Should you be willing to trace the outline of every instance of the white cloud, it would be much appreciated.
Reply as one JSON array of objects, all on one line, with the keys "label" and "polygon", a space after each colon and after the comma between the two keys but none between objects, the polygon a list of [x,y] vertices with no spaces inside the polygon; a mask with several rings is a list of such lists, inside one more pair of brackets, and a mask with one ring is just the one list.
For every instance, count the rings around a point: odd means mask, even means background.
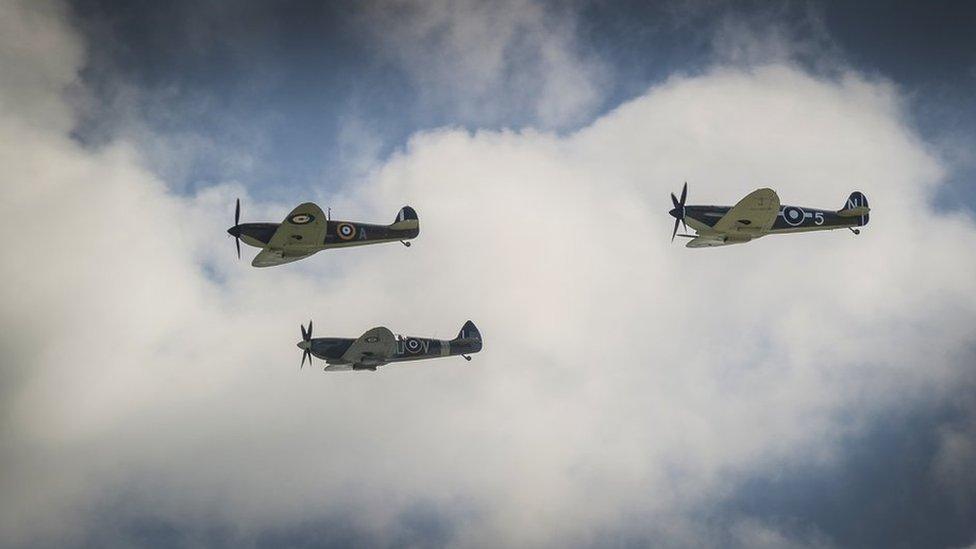
[{"label": "white cloud", "polygon": [[[599,541],[606,532],[623,530],[678,545],[722,544],[694,514],[729,495],[739,476],[782,464],[833,459],[839,437],[861,429],[860,416],[942,398],[963,381],[976,311],[976,228],[967,216],[934,214],[929,202],[943,174],[940,165],[902,123],[897,90],[854,74],[826,82],[784,63],[671,79],[566,138],[538,131],[470,133],[449,128],[421,134],[335,203],[343,216],[383,221],[408,202],[419,210],[423,230],[417,244],[325,253],[293,266],[258,271],[233,258],[233,245],[224,233],[238,188],[226,184],[180,199],[147,172],[123,142],[93,154],[66,138],[71,118],[59,98],[83,55],[60,19],[8,4],[0,21],[31,20],[39,36],[66,37],[36,46],[0,32],[0,53],[20,66],[37,66],[46,76],[1,87],[0,165],[18,177],[3,184],[0,218],[8,242],[0,265],[4,356],[0,496],[0,540],[63,543],[99,526],[98,505],[128,504],[120,513],[148,514],[187,528],[227,522],[242,540],[265,529],[336,515],[381,541],[396,535],[400,514],[420,503],[448,511],[455,545],[565,545]],[[745,246],[696,251],[669,244],[668,193],[688,179],[693,203],[729,203],[760,185],[776,187],[784,202],[839,207],[852,189],[864,191],[874,207],[871,224],[859,238],[842,232],[765,239]],[[385,369],[375,374],[323,375],[314,370],[298,373],[298,322],[316,320],[316,335],[354,335],[378,323],[407,333],[452,335],[467,317],[479,323],[487,348],[472,364],[451,361]],[[779,529],[746,520],[733,527],[730,539],[778,544],[788,537]],[[245,220],[281,217],[289,205],[253,203],[245,197]]]},{"label": "white cloud", "polygon": [[30,121],[29,129],[37,131],[66,131],[65,124],[70,122],[70,109],[52,90],[56,90],[73,76],[83,58],[83,52],[78,39],[71,33],[63,32],[63,27],[49,24],[53,20],[62,21],[66,18],[65,9],[58,3],[39,1],[28,9],[21,9],[26,2],[14,1],[4,8],[4,16],[0,21],[0,34],[4,36],[3,47],[0,51],[0,64],[3,68],[4,77],[0,82],[0,109],[8,123]]},{"label": "white cloud", "polygon": [[[806,63],[818,71],[837,71],[843,66],[843,51],[827,30],[822,7],[811,4],[794,4],[784,2],[769,4],[753,11],[747,16],[728,14],[716,20],[712,43],[712,52],[715,59],[724,64],[749,65],[790,61]],[[703,21],[702,17],[715,7],[693,4],[683,4],[676,11],[680,21],[682,8],[700,17],[687,23],[701,25]]]},{"label": "white cloud", "polygon": [[752,548],[775,548],[779,549],[820,548],[832,547],[834,545],[826,540],[823,535],[817,532],[807,533],[796,540],[795,533],[788,531],[794,529],[789,527],[780,528],[775,525],[762,524],[754,520],[746,519],[731,524],[730,531],[732,541],[734,546]]},{"label": "white cloud", "polygon": [[500,2],[458,1],[421,2],[403,0],[371,4],[364,14],[368,31],[374,33],[377,47],[406,72],[415,82],[425,104],[439,112],[448,111],[462,121],[476,124],[496,124],[514,117],[542,127],[560,129],[574,126],[586,120],[599,105],[602,80],[607,77],[608,68],[597,59],[582,52],[575,40],[576,23],[574,10],[551,8],[530,0],[505,0]]}]

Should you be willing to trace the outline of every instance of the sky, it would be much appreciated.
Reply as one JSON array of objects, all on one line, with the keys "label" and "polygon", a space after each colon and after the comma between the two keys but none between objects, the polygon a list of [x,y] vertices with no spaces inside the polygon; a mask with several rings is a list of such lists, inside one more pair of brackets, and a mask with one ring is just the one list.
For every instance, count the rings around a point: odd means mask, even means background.
[{"label": "sky", "polygon": [[[74,2],[9,0],[0,4],[0,224],[10,238],[1,262],[0,546],[235,547],[970,547],[976,544],[976,222],[975,10],[960,1],[929,11],[908,2],[372,2],[322,5],[303,2]],[[865,192],[872,204],[871,224],[857,237],[845,231],[767,238],[742,246],[694,251],[668,242],[670,198],[686,180],[690,203],[730,204],[757,187],[773,186],[785,203],[838,209],[852,190]],[[297,203],[312,199],[344,219],[387,222],[407,203],[419,212],[422,233],[411,248],[391,245],[322,253],[289,266],[258,270],[237,259],[227,231],[239,196],[245,221],[278,221]],[[469,363],[456,359],[339,375],[299,367],[298,325],[312,318],[318,335],[353,337],[378,324],[403,333],[449,338],[470,317],[483,333],[486,348]]]}]

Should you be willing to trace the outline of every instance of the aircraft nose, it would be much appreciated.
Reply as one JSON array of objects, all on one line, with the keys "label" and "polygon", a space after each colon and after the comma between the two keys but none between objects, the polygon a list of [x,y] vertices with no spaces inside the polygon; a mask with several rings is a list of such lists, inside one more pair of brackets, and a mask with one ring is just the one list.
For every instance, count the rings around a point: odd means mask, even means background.
[{"label": "aircraft nose", "polygon": [[299,349],[305,350],[309,348],[309,342],[305,341],[302,341],[296,344]]},{"label": "aircraft nose", "polygon": [[230,235],[235,237],[235,238],[240,236],[241,232],[241,230],[239,226],[234,226],[227,230],[227,231]]}]

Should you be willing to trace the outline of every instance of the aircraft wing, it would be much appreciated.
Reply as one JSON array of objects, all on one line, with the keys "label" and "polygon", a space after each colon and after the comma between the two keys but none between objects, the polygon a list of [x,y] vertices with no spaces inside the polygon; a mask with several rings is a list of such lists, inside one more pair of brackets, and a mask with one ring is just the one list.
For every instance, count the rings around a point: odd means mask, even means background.
[{"label": "aircraft wing", "polygon": [[351,364],[378,365],[387,362],[389,358],[395,355],[397,342],[395,336],[387,327],[377,327],[367,331],[355,341],[343,355],[342,360]]},{"label": "aircraft wing", "polygon": [[324,242],[327,229],[327,219],[321,209],[315,204],[310,202],[301,204],[289,213],[272,236],[267,247],[272,250],[286,250],[285,256],[296,255],[302,255],[303,250],[310,252],[319,250]]},{"label": "aircraft wing", "polygon": [[315,253],[314,251],[307,253],[285,253],[284,251],[275,249],[264,249],[257,254],[252,261],[252,266],[257,267],[266,267],[280,265],[296,261],[309,256]]},{"label": "aircraft wing", "polygon": [[716,223],[712,228],[717,232],[724,234],[759,235],[765,234],[772,226],[776,220],[780,207],[780,201],[778,196],[772,189],[764,188],[754,191],[742,199],[720,219]]}]

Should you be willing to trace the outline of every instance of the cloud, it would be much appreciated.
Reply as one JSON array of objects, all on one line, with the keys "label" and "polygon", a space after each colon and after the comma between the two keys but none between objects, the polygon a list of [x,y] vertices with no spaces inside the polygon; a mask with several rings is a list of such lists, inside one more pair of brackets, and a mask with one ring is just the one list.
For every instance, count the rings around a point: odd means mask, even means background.
[{"label": "cloud", "polygon": [[411,77],[428,108],[450,111],[454,118],[477,125],[492,125],[514,119],[523,119],[535,126],[557,129],[572,127],[588,119],[600,104],[603,79],[608,76],[608,68],[594,56],[584,52],[576,40],[575,10],[545,7],[537,2],[518,0],[495,2],[418,2],[409,1],[377,2],[365,10],[366,29],[374,35],[378,49]]},{"label": "cloud", "polygon": [[[787,61],[804,65],[813,70],[835,72],[843,67],[844,52],[834,40],[827,29],[822,9],[812,4],[794,4],[782,2],[768,4],[749,12],[747,16],[736,12],[728,13],[711,21],[715,28],[712,37],[712,53],[719,63],[734,65],[752,65]],[[698,12],[694,24],[700,25],[707,20],[708,11],[693,5],[687,5],[683,8]]]},{"label": "cloud", "polygon": [[[942,486],[958,508],[970,513],[976,512],[976,500],[973,496],[976,491],[976,475],[972,471],[971,465],[976,457],[976,400],[969,394],[962,397],[964,401],[960,407],[961,411],[956,421],[947,423],[939,431],[939,448],[934,460],[933,472],[937,483]],[[973,374],[971,367],[969,374]]]},{"label": "cloud", "polygon": [[[738,489],[742,478],[804,463],[836,462],[841,440],[868,429],[866,417],[949,399],[971,386],[972,326],[976,316],[976,226],[964,214],[934,214],[931,204],[945,170],[905,125],[897,88],[853,73],[823,79],[783,62],[671,78],[577,132],[436,130],[421,133],[333,203],[340,217],[384,221],[407,202],[420,212],[423,234],[412,249],[390,246],[323,254],[292,266],[258,271],[236,260],[225,230],[239,186],[227,182],[181,198],[147,170],[133,148],[120,141],[93,153],[69,138],[72,114],[62,101],[85,55],[57,7],[7,4],[0,20],[33,32],[0,33],[0,56],[26,76],[0,85],[0,163],[18,178],[3,185],[0,220],[9,239],[0,265],[3,333],[0,529],[3,543],[130,545],[271,543],[319,533],[316,544],[534,546],[601,545],[607,538],[668,545],[827,545],[826,533],[747,517],[711,521],[708,512]],[[730,203],[756,187],[774,186],[785,202],[838,207],[855,187],[872,199],[872,223],[859,238],[844,232],[769,238],[744,246],[697,252],[668,244],[667,194],[688,179],[693,203]],[[474,362],[445,361],[349,376],[298,370],[298,323],[314,317],[317,335],[355,335],[374,325],[447,338],[469,317],[483,330],[487,348]],[[255,202],[245,194],[245,220],[280,219],[291,205]],[[952,479],[969,434],[949,435],[940,471]]]}]

